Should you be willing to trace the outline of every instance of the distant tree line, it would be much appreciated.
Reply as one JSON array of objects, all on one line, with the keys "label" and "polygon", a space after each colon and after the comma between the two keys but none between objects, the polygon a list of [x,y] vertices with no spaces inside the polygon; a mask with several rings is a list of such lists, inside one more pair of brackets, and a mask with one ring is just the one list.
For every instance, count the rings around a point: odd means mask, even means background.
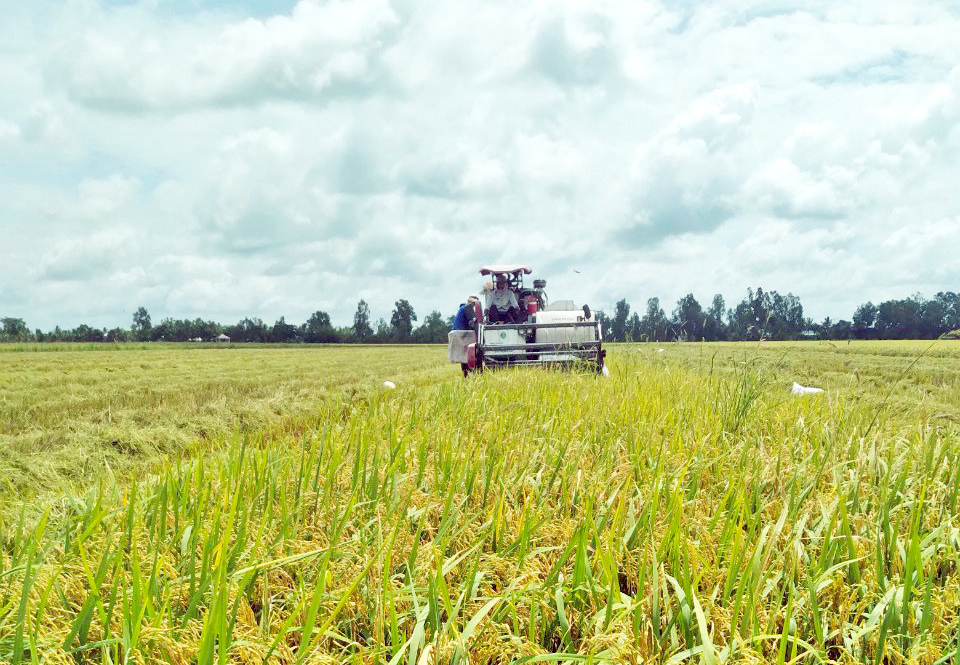
[{"label": "distant tree line", "polygon": [[8,317],[1,318],[0,341],[41,342],[185,342],[189,341],[210,342],[225,334],[234,342],[287,343],[437,343],[446,341],[452,318],[446,319],[437,311],[433,311],[425,317],[419,326],[414,325],[418,318],[413,307],[407,300],[401,299],[396,302],[389,323],[383,317],[372,323],[368,304],[363,300],[359,301],[352,325],[344,327],[334,326],[329,315],[321,310],[315,311],[303,324],[288,323],[283,316],[271,326],[257,317],[243,319],[232,325],[223,325],[214,321],[165,318],[155,325],[146,307],[141,307],[133,314],[131,328],[100,329],[83,324],[73,329],[62,329],[58,326],[48,333],[38,329],[31,332],[23,319]]},{"label": "distant tree line", "polygon": [[749,289],[747,297],[734,309],[727,309],[723,296],[716,293],[707,309],[703,308],[692,294],[687,294],[678,301],[671,315],[667,315],[656,297],[648,299],[645,313],[631,312],[629,303],[624,299],[617,302],[612,316],[597,312],[609,340],[616,341],[734,340],[799,338],[813,324],[803,318],[803,308],[798,298],[791,294],[783,296],[774,291],[765,293],[761,287],[755,290]]},{"label": "distant tree line", "polygon": [[[691,293],[679,299],[669,317],[656,297],[647,300],[645,312],[632,311],[627,299],[618,300],[612,313],[596,311],[608,341],[746,340],[845,339],[932,339],[960,329],[960,295],[942,291],[929,300],[918,294],[902,300],[888,300],[876,305],[869,301],[856,308],[851,321],[825,319],[819,324],[804,316],[800,298],[790,293],[784,295],[760,288],[748,290],[745,298],[733,308],[727,308],[722,294],[716,294],[705,310]],[[233,342],[297,343],[444,343],[453,320],[434,310],[417,326],[418,317],[408,300],[397,300],[389,320],[372,321],[368,304],[360,299],[351,326],[335,327],[326,311],[316,310],[303,324],[295,325],[281,317],[271,327],[259,318],[245,318],[230,326],[211,321],[165,318],[155,325],[144,306],[135,311],[130,328],[100,329],[83,324],[71,330],[31,331],[22,318],[0,317],[0,341],[42,342],[213,341],[223,333]]]},{"label": "distant tree line", "polygon": [[670,317],[665,313],[658,298],[648,298],[644,315],[632,311],[626,298],[617,302],[611,314],[601,311],[596,314],[603,324],[606,339],[613,341],[739,340],[856,339],[934,339],[943,334],[960,330],[960,295],[952,292],[940,292],[930,301],[918,294],[903,300],[887,300],[878,305],[868,302],[859,306],[853,314],[852,321],[844,320],[833,321],[828,317],[819,323],[804,317],[802,305],[798,297],[790,293],[784,295],[759,288],[748,289],[747,296],[733,308],[727,308],[722,294],[715,294],[708,308],[704,309],[691,293],[678,300]]}]

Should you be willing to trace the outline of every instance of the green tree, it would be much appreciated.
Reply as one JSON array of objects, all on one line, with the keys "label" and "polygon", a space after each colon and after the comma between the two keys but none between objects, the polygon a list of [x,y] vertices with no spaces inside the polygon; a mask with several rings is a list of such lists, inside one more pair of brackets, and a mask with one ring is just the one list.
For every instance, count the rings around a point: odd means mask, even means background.
[{"label": "green tree", "polygon": [[699,340],[704,337],[706,318],[700,305],[693,295],[689,293],[679,300],[673,313],[673,320],[680,334],[691,340]]},{"label": "green tree", "polygon": [[621,342],[626,340],[627,327],[630,310],[630,306],[625,299],[620,299],[615,306],[615,312],[611,324],[610,337],[612,341]]},{"label": "green tree", "polygon": [[730,333],[737,339],[759,339],[766,335],[773,302],[770,296],[758,287],[756,291],[748,288],[748,295],[735,307],[730,316]]},{"label": "green tree", "polygon": [[198,318],[193,322],[190,335],[191,339],[200,339],[204,341],[214,340],[222,331],[223,327],[219,324],[213,321],[204,321]]},{"label": "green tree", "polygon": [[942,323],[942,331],[950,331],[960,329],[960,295],[953,292],[938,292],[934,299],[941,304],[944,313]]},{"label": "green tree", "polygon": [[353,332],[355,338],[359,341],[363,341],[370,337],[373,333],[370,323],[370,315],[369,308],[365,300],[361,299],[358,303],[357,310],[354,317]]},{"label": "green tree", "polygon": [[151,318],[146,308],[141,305],[133,315],[133,322],[131,327],[131,331],[135,339],[139,341],[146,341],[151,339]]},{"label": "green tree", "polygon": [[83,342],[102,342],[104,339],[104,331],[97,328],[93,328],[84,323],[75,328],[70,335],[72,341]]},{"label": "green tree", "polygon": [[296,327],[286,322],[285,317],[281,316],[275,323],[269,334],[269,338],[271,342],[278,343],[294,342],[298,341],[298,331]]},{"label": "green tree", "polygon": [[768,312],[766,330],[769,336],[776,339],[785,339],[797,337],[801,331],[808,327],[803,317],[803,308],[799,298],[791,293],[783,296],[773,290],[769,294],[771,303]]},{"label": "green tree", "polygon": [[629,341],[640,341],[642,338],[642,328],[640,316],[636,311],[631,316],[627,323],[626,336]]},{"label": "green tree", "polygon": [[131,333],[124,328],[116,327],[107,332],[105,336],[105,341],[114,342],[124,342],[129,341]]},{"label": "green tree", "polygon": [[337,333],[331,323],[329,315],[325,312],[318,310],[312,314],[303,327],[304,341],[311,343],[330,343],[338,341]]},{"label": "green tree", "polygon": [[877,313],[877,308],[873,303],[869,302],[860,305],[856,310],[853,317],[852,326],[854,334],[857,338],[864,339],[872,336],[873,328],[876,321]]},{"label": "green tree", "polygon": [[0,321],[2,324],[2,329],[0,329],[0,337],[4,341],[26,341],[30,339],[30,333],[28,328],[25,323],[24,319],[11,317],[3,317]]},{"label": "green tree", "polygon": [[425,317],[421,325],[414,331],[413,336],[414,341],[421,343],[442,343],[447,341],[447,336],[449,329],[440,312],[434,310]]},{"label": "green tree", "polygon": [[260,318],[252,318],[245,318],[233,326],[227,328],[225,332],[230,337],[232,342],[267,342],[269,330]]},{"label": "green tree", "polygon": [[947,310],[942,301],[936,298],[932,300],[924,300],[921,304],[920,310],[919,333],[919,337],[929,339],[938,337],[942,333],[948,330],[944,323],[947,314]]},{"label": "green tree", "polygon": [[648,298],[646,312],[644,316],[641,320],[641,335],[650,341],[657,340],[661,341],[667,338],[668,328],[668,321],[657,297]]},{"label": "green tree", "polygon": [[412,307],[408,301],[403,298],[395,302],[395,308],[392,314],[390,323],[396,335],[397,341],[406,341],[410,339],[413,327],[413,322],[418,319]]},{"label": "green tree", "polygon": [[920,337],[920,318],[922,297],[916,296],[901,300],[891,300],[882,302],[877,308],[877,316],[875,326],[878,336],[882,339],[914,339]]},{"label": "green tree", "polygon": [[841,340],[844,339],[852,339],[854,336],[854,330],[851,322],[846,320],[841,319],[833,325],[831,335],[833,339]]},{"label": "green tree", "polygon": [[176,325],[174,319],[167,317],[161,320],[159,324],[155,325],[150,328],[149,337],[150,341],[173,341],[175,334],[175,329]]},{"label": "green tree", "polygon": [[384,318],[380,317],[377,321],[376,330],[372,337],[372,339],[378,342],[386,342],[390,341],[392,330],[390,326]]},{"label": "green tree", "polygon": [[811,329],[818,331],[821,338],[827,340],[834,338],[834,323],[830,317],[825,317],[822,323],[818,326],[811,326]]},{"label": "green tree", "polygon": [[725,302],[723,296],[719,293],[714,295],[711,305],[706,314],[704,336],[709,340],[721,340],[726,338],[726,328],[723,321],[725,312]]},{"label": "green tree", "polygon": [[765,293],[760,286],[755,292],[748,289],[748,298],[746,300],[750,314],[750,320],[756,334],[759,338],[765,336],[773,304],[769,293]]}]

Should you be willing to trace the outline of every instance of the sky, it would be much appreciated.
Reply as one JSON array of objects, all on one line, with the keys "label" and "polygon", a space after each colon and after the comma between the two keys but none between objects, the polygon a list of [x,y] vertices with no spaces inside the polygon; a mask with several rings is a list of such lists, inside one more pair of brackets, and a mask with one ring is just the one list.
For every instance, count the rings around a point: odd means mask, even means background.
[{"label": "sky", "polygon": [[396,299],[408,299],[421,319],[434,308],[447,317],[482,284],[478,269],[486,263],[526,262],[547,282],[547,295],[608,310],[622,297],[643,314],[647,298],[657,296],[668,315],[680,297],[692,292],[705,308],[719,292],[733,308],[753,286],[799,296],[808,318],[850,318],[858,304],[960,288],[960,3],[931,0],[764,1],[612,0],[531,2],[375,0],[228,1],[190,0],[0,0],[0,316],[22,317],[30,328],[129,327],[134,310],[144,305],[156,322],[167,316],[234,323],[244,317],[302,323],[316,309],[328,312],[336,325],[351,325],[359,298],[368,301],[373,319],[390,317]]}]

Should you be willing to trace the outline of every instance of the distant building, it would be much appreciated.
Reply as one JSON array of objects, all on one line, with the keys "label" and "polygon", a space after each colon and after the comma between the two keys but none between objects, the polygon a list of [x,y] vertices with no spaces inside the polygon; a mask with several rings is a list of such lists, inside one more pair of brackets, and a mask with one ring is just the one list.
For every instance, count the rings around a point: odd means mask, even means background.
[{"label": "distant building", "polygon": [[230,343],[231,339],[228,335],[225,334],[221,334],[216,338],[217,342],[226,343]]}]

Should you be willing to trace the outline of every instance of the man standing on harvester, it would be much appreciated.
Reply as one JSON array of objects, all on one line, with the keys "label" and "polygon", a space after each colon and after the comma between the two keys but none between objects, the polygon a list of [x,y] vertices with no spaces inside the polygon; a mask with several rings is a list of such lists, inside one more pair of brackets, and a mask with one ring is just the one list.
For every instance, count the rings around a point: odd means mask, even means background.
[{"label": "man standing on harvester", "polygon": [[470,295],[465,303],[460,305],[454,318],[454,322],[452,330],[475,330],[476,326],[474,311],[475,303],[479,303],[479,297],[475,295]]},{"label": "man standing on harvester", "polygon": [[496,274],[496,287],[486,293],[486,300],[487,318],[489,323],[520,323],[520,313],[519,304],[515,293],[508,286],[506,274]]}]

